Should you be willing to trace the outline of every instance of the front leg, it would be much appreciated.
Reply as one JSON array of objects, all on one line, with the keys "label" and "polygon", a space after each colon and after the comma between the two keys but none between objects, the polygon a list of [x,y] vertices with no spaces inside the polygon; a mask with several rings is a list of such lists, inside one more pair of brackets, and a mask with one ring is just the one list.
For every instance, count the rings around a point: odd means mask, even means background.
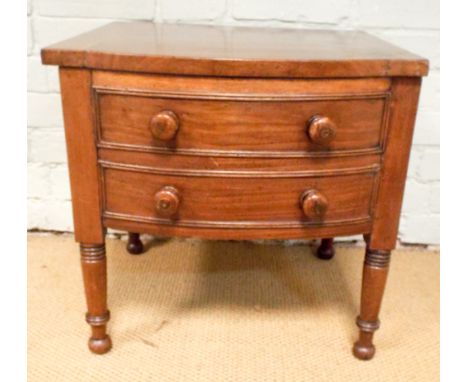
[{"label": "front leg", "polygon": [[356,322],[360,331],[359,338],[354,345],[353,350],[353,354],[358,358],[364,360],[369,360],[375,355],[375,347],[372,341],[374,332],[379,328],[380,323],[378,317],[383,295],[389,267],[390,255],[391,251],[373,250],[367,248],[365,257],[363,273],[361,299],[361,305],[360,314],[357,318]]},{"label": "front leg", "polygon": [[106,324],[110,317],[109,311],[107,308],[107,284],[105,244],[87,244],[81,243],[80,247],[82,270],[88,311],[86,315],[86,320],[91,327],[92,333],[88,343],[89,348],[93,353],[102,354],[108,352],[112,346],[110,338],[106,332]]}]

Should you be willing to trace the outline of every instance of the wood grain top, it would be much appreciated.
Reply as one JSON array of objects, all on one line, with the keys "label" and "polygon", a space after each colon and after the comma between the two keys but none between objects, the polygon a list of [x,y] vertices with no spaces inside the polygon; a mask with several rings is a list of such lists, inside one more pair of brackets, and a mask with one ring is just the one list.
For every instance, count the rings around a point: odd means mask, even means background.
[{"label": "wood grain top", "polygon": [[306,78],[337,77],[424,76],[428,71],[428,61],[420,57],[363,32],[241,27],[171,24],[157,24],[146,22],[115,22],[89,32],[42,49],[41,53],[44,64],[72,67],[166,74],[253,77],[301,77]]}]

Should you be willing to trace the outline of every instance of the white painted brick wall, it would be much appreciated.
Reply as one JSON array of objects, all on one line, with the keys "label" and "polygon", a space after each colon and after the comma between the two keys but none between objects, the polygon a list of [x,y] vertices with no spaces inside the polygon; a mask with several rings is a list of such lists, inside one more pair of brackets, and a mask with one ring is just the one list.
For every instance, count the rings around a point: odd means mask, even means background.
[{"label": "white painted brick wall", "polygon": [[199,0],[28,0],[27,44],[28,62],[28,228],[69,231],[73,229],[71,212],[70,193],[67,175],[65,142],[63,130],[57,68],[41,66],[39,55],[40,49],[44,46],[87,31],[115,20],[140,20],[240,25],[276,26],[290,28],[360,29],[426,57],[431,61],[430,75],[424,79],[409,171],[400,230],[400,238],[403,242],[434,244],[439,244],[439,154],[439,80],[440,56],[439,41],[439,0],[331,0],[327,1],[311,0]]},{"label": "white painted brick wall", "polygon": [[61,99],[59,93],[43,93],[29,92],[27,99],[28,105],[27,111],[28,113],[27,120],[28,126],[35,127],[60,127],[62,123]]},{"label": "white painted brick wall", "polygon": [[175,1],[161,1],[161,10],[160,14],[161,18],[166,21],[191,20],[211,20],[222,17],[226,9],[225,0],[220,0],[216,1],[210,0],[199,0],[195,1],[191,0],[177,0]]},{"label": "white painted brick wall", "polygon": [[232,15],[234,19],[243,20],[278,20],[292,22],[301,21],[330,24],[337,24],[348,17],[351,6],[352,0],[335,0],[321,1],[299,0],[291,0],[286,3],[281,0],[258,0],[254,1],[238,0],[233,0],[232,5]]},{"label": "white painted brick wall", "polygon": [[67,162],[64,132],[63,128],[28,128],[28,163],[40,163],[63,164]]},{"label": "white painted brick wall", "polygon": [[129,19],[152,20],[154,16],[155,0],[62,0],[35,0],[38,5],[38,13],[40,16],[71,17],[102,18],[114,18]]},{"label": "white painted brick wall", "polygon": [[41,60],[39,56],[29,56],[27,62],[28,73],[27,80],[27,84],[29,92],[42,93],[59,93],[59,84],[58,71],[57,67],[53,66],[46,66],[42,65]]},{"label": "white painted brick wall", "polygon": [[358,10],[357,25],[365,27],[397,28],[418,29],[431,29],[439,28],[439,0],[371,0],[358,0]]},{"label": "white painted brick wall", "polygon": [[34,10],[33,13],[33,27],[34,53],[38,56],[41,48],[50,44],[69,38],[96,28],[112,21],[112,19],[99,19],[81,18],[77,19],[73,18],[57,17],[48,17],[34,16]]}]

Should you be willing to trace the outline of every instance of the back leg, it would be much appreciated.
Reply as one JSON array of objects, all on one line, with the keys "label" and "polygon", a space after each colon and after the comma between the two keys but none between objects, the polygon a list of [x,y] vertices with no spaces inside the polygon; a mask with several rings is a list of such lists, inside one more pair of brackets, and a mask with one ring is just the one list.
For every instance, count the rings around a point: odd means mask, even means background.
[{"label": "back leg", "polygon": [[143,253],[144,249],[143,243],[140,239],[140,235],[139,233],[135,233],[129,232],[128,235],[128,239],[127,248],[126,246],[128,253],[129,253],[133,255],[138,255]]},{"label": "back leg", "polygon": [[320,245],[317,249],[316,256],[321,259],[324,260],[328,260],[332,259],[335,253],[333,245],[333,238],[323,238]]}]

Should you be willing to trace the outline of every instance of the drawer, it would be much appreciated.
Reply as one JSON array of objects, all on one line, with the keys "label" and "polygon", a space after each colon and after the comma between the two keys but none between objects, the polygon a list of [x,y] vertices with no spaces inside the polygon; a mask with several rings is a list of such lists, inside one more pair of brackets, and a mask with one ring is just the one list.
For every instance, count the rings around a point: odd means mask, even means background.
[{"label": "drawer", "polygon": [[260,96],[247,99],[243,96],[230,96],[190,95],[184,96],[116,93],[109,91],[100,91],[97,98],[99,143],[101,147],[121,148],[133,150],[216,156],[321,156],[378,152],[382,152],[383,144],[386,99],[384,95],[336,97],[321,99],[314,96],[294,96],[271,98]]},{"label": "drawer", "polygon": [[295,228],[300,227],[356,224],[370,221],[377,170],[368,169],[364,172],[325,176],[312,176],[302,173],[292,177],[279,173],[267,172],[251,177],[244,174],[226,176],[214,175],[210,172],[182,173],[177,175],[157,173],[152,168],[136,167],[132,169],[116,163],[101,163],[102,169],[104,200],[104,217],[118,220],[187,227],[259,229],[266,228]]}]

